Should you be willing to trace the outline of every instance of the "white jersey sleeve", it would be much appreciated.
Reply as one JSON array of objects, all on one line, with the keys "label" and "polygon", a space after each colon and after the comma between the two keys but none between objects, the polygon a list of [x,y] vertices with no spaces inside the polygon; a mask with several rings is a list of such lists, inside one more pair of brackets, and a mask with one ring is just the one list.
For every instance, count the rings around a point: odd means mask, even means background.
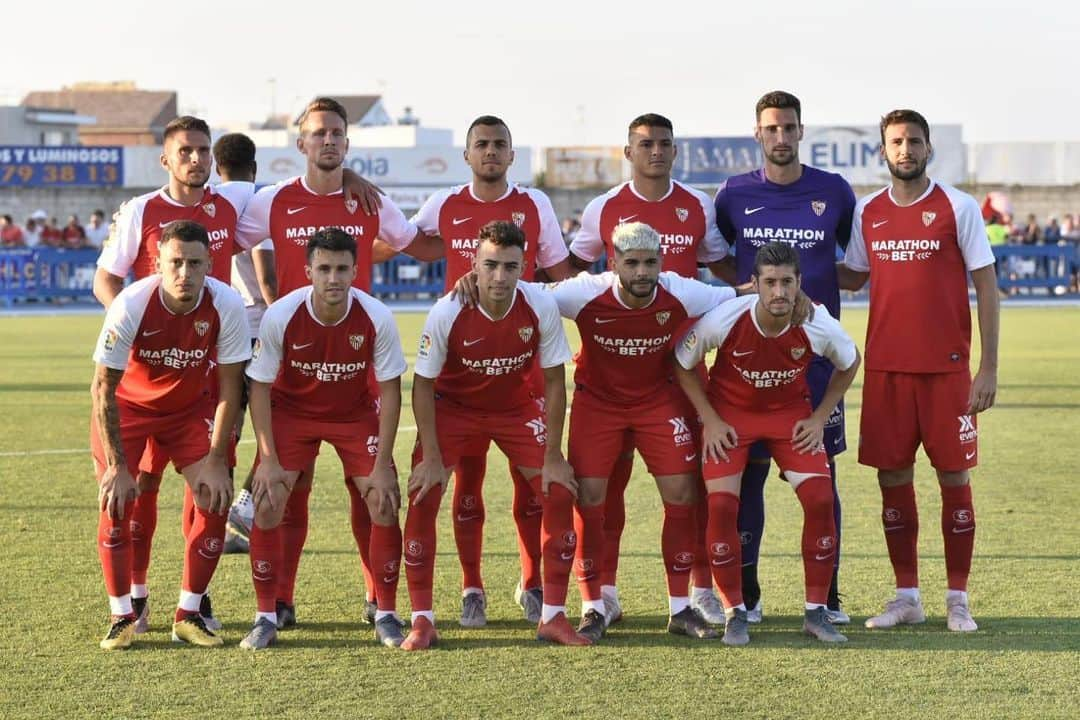
[{"label": "white jersey sleeve", "polygon": [[729,244],[720,231],[716,221],[716,210],[712,201],[706,194],[695,188],[684,186],[700,202],[705,220],[705,234],[697,248],[697,261],[706,264],[719,261],[731,253]]},{"label": "white jersey sleeve", "polygon": [[802,326],[810,341],[813,352],[830,360],[835,367],[841,370],[848,370],[855,361],[857,354],[856,345],[837,320],[831,316],[826,308],[821,305],[815,305],[814,318]]},{"label": "white jersey sleeve", "polygon": [[375,344],[373,351],[375,377],[379,383],[402,376],[408,368],[402,349],[399,333],[392,313],[389,308],[378,300],[360,290],[352,288],[354,299],[360,302],[375,327]]},{"label": "white jersey sleeve", "polygon": [[710,351],[722,345],[737,320],[758,301],[758,295],[747,295],[722,304],[709,311],[697,321],[679,343],[675,351],[675,358],[684,369],[692,369],[698,365]]},{"label": "white jersey sleeve", "polygon": [[270,218],[273,201],[280,189],[293,180],[287,180],[274,185],[261,188],[246,204],[243,213],[239,215],[237,226],[237,244],[244,249],[249,249],[266,241],[270,241],[272,249],[272,241],[270,231]]},{"label": "white jersey sleeve", "polygon": [[211,298],[220,319],[220,328],[217,345],[217,363],[224,364],[245,362],[251,358],[251,344],[246,313],[243,300],[239,293],[228,285],[214,278],[207,277],[205,291],[211,292]]},{"label": "white jersey sleeve", "polygon": [[417,227],[407,219],[395,203],[388,197],[382,197],[382,205],[379,210],[379,238],[385,242],[395,250],[400,251],[409,245],[416,237],[418,233]]},{"label": "white jersey sleeve", "polygon": [[443,206],[447,199],[455,192],[460,191],[460,186],[457,187],[439,190],[428,197],[421,207],[410,220],[419,230],[429,235],[439,235],[439,217]]},{"label": "white jersey sleeve", "polygon": [[97,266],[113,275],[123,278],[127,276],[138,255],[142,241],[143,211],[147,200],[157,192],[152,193],[134,198],[124,203],[120,208],[112,230],[102,249],[97,261]]},{"label": "white jersey sleeve", "polygon": [[611,271],[597,274],[582,273],[560,282],[536,286],[549,292],[555,300],[558,306],[560,314],[567,319],[575,320],[583,308],[590,302],[604,293],[612,291],[614,286],[615,276]]},{"label": "white jersey sleeve", "polygon": [[978,203],[972,196],[947,185],[939,184],[949,199],[953,208],[957,230],[957,241],[965,262],[966,269],[970,272],[993,264],[995,260]]},{"label": "white jersey sleeve", "polygon": [[423,377],[433,379],[438,377],[447,359],[449,335],[455,321],[462,308],[459,302],[447,295],[439,299],[428,314],[419,342],[414,373]]},{"label": "white jersey sleeve", "polygon": [[277,378],[284,355],[283,346],[285,330],[298,309],[304,304],[313,290],[310,285],[293,291],[279,299],[267,308],[260,324],[258,339],[246,372],[247,376],[256,382],[273,383]]},{"label": "white jersey sleeve", "polygon": [[533,202],[539,215],[540,227],[536,259],[539,268],[551,268],[569,257],[569,252],[563,237],[557,215],[550,200],[546,194],[536,188],[525,188],[524,191]]},{"label": "white jersey sleeve", "polygon": [[148,300],[160,285],[160,275],[155,274],[135,282],[125,288],[118,294],[109,308],[93,354],[93,360],[111,369],[124,370],[127,366],[131,348],[135,340],[145,312]]},{"label": "white jersey sleeve", "polygon": [[722,303],[736,297],[736,292],[733,288],[725,286],[713,286],[694,279],[686,278],[671,271],[665,271],[660,273],[659,284],[678,299],[682,304],[690,318],[694,318],[702,316]]},{"label": "white jersey sleeve", "polygon": [[862,231],[863,215],[868,198],[864,198],[857,203],[853,214],[851,234],[844,256],[844,263],[849,269],[859,272],[869,272],[870,268]]},{"label": "white jersey sleeve", "polygon": [[253,182],[241,181],[230,181],[213,186],[213,190],[225,198],[234,208],[238,219],[242,216],[248,204],[255,194],[256,187]]},{"label": "white jersey sleeve", "polygon": [[623,186],[619,187],[593,199],[586,206],[582,214],[580,227],[569,247],[569,252],[580,259],[590,263],[598,260],[605,253],[605,245],[600,233],[600,219],[603,208],[607,200]]},{"label": "white jersey sleeve", "polygon": [[540,367],[545,369],[562,365],[570,361],[572,356],[562,323],[562,318],[555,298],[535,284],[519,284],[525,299],[537,315],[540,335],[539,348],[539,359]]}]

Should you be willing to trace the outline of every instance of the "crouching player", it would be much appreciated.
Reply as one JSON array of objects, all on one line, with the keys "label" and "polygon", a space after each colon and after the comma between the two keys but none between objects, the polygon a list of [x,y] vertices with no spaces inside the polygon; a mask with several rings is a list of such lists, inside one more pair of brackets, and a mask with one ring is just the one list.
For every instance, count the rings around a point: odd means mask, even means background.
[{"label": "crouching player", "polygon": [[[813,318],[796,328],[790,324],[801,277],[797,252],[787,244],[768,243],[756,252],[752,282],[758,294],[720,305],[699,320],[676,348],[677,378],[703,421],[703,473],[708,493],[709,514],[707,540],[711,569],[729,617],[722,642],[731,646],[749,643],[747,612],[742,595],[741,554],[737,522],[741,479],[751,444],[763,440],[796,493],[804,511],[802,542],[806,597],[803,631],[825,642],[847,641],[826,618],[826,606],[836,544],[831,478],[823,443],[824,423],[853,380],[860,361],[855,344],[833,317],[819,305]],[[830,359],[835,369],[817,409],[813,411],[805,373],[815,354]],[[693,370],[713,348],[718,350],[706,389]]]},{"label": "crouching player", "polygon": [[[571,356],[555,299],[538,287],[517,283],[523,270],[525,237],[520,228],[509,222],[491,222],[481,228],[474,265],[479,293],[479,306],[467,308],[451,295],[441,298],[430,311],[420,340],[413,387],[413,407],[419,435],[409,484],[410,504],[405,528],[404,559],[413,613],[411,631],[402,649],[425,650],[438,641],[432,608],[432,589],[436,543],[436,516],[449,473],[466,450],[493,439],[542,499],[541,545],[543,593],[538,639],[569,645],[589,645],[590,641],[576,633],[565,616],[565,598],[577,540],[572,519],[577,482],[560,449],[566,408],[564,365]],[[537,363],[544,373],[544,398],[534,397],[529,380]]]},{"label": "crouching player", "polygon": [[[295,586],[298,563],[283,561],[282,519],[288,514],[306,519],[312,479],[302,470],[313,466],[322,440],[334,445],[346,474],[365,500],[373,521],[370,536],[371,559],[377,571],[375,632],[379,642],[393,648],[403,641],[395,605],[402,541],[397,516],[400,503],[398,483],[392,454],[401,408],[400,377],[407,368],[393,316],[386,306],[352,285],[356,272],[356,241],[338,228],[327,228],[314,233],[308,241],[306,272],[313,285],[295,290],[271,305],[262,320],[257,348],[247,374],[251,380],[250,401],[260,460],[252,485],[256,516],[250,537],[250,560],[257,601],[256,621],[240,646],[249,649],[265,649],[276,640],[280,611],[286,611]],[[379,396],[373,397],[368,384],[368,370],[373,365]]]},{"label": "crouching player", "polygon": [[[173,640],[204,646],[222,645],[222,639],[209,629],[199,612],[202,598],[216,568],[223,546],[227,510],[233,493],[227,463],[231,434],[239,412],[243,364],[251,355],[241,297],[225,283],[206,276],[211,266],[208,230],[194,222],[181,220],[166,224],[158,244],[158,272],[128,286],[111,302],[93,359],[97,362],[92,390],[91,446],[99,488],[98,551],[110,600],[112,626],[100,646],[107,651],[131,646],[137,624],[131,596],[132,538],[131,519],[136,491],[134,476],[147,443],[153,439],[185,479],[196,505],[192,530],[187,534],[180,598],[173,626]],[[217,392],[209,385],[215,376],[207,371],[211,362],[217,362]]]}]

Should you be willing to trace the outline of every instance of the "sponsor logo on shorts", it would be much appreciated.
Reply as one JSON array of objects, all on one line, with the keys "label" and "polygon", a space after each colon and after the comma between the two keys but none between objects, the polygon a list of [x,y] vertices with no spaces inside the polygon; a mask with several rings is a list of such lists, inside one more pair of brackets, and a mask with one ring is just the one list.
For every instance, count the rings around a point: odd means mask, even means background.
[{"label": "sponsor logo on shorts", "polygon": [[[692,442],[692,436],[690,428],[684,416],[678,416],[667,419],[673,430],[673,442],[677,448]],[[684,459],[688,462],[693,459],[693,456]]]},{"label": "sponsor logo on shorts", "polygon": [[959,426],[959,440],[961,444],[966,444],[974,441],[978,438],[978,433],[975,425],[973,416],[969,415],[958,416]]},{"label": "sponsor logo on shorts", "polygon": [[546,424],[543,418],[538,417],[530,420],[525,423],[525,426],[531,430],[538,445],[546,445]]}]

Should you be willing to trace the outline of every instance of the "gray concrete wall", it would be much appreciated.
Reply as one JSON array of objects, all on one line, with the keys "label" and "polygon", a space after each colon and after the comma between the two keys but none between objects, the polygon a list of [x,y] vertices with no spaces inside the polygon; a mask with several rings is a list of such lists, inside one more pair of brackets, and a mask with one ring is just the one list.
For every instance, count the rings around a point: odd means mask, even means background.
[{"label": "gray concrete wall", "polygon": [[93,209],[104,209],[107,218],[127,199],[154,189],[114,188],[110,189],[94,188],[0,188],[0,214],[11,214],[20,225],[36,210],[41,209],[50,215],[57,217],[61,225],[65,224],[68,216],[75,213],[85,225]]}]

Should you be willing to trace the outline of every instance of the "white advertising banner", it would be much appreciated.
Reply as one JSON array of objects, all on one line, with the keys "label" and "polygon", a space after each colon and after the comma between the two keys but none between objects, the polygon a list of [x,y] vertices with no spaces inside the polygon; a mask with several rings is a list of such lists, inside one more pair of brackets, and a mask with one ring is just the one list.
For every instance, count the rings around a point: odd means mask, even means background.
[{"label": "white advertising banner", "polygon": [[[851,185],[883,185],[890,182],[889,171],[880,153],[880,132],[878,126],[806,126],[800,149],[800,158],[804,163],[824,170],[841,174]],[[967,181],[966,164],[966,152],[962,139],[962,126],[957,124],[935,125],[931,124],[931,144],[934,152],[927,170],[930,176],[949,184],[961,184]]]},{"label": "white advertising banner", "polygon": [[1070,185],[1080,183],[1080,142],[1001,142],[997,143],[982,143],[974,145],[971,152],[972,181],[982,184],[1027,185],[1043,186]]}]

